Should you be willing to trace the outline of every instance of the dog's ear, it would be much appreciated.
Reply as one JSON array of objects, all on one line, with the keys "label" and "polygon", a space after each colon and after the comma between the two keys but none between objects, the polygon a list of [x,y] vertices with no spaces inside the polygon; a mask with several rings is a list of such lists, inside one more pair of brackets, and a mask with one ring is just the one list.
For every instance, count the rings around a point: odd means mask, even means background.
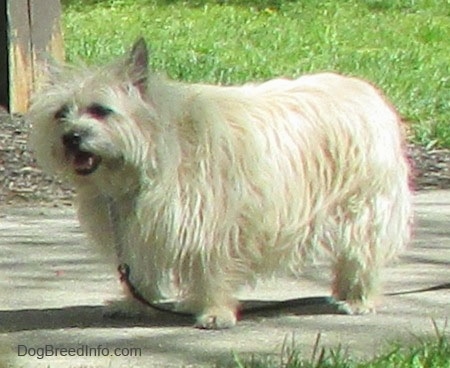
[{"label": "dog's ear", "polygon": [[145,40],[141,37],[135,42],[133,46],[130,54],[127,61],[128,67],[129,76],[137,89],[143,94],[146,92],[149,72],[148,62],[149,60],[149,54],[147,45]]}]

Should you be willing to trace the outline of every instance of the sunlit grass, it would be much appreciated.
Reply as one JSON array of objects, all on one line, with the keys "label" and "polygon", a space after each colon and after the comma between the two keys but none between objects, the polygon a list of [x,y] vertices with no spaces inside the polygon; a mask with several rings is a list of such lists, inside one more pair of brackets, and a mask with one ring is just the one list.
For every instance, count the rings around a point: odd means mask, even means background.
[{"label": "sunlit grass", "polygon": [[269,356],[253,355],[249,357],[243,357],[238,355],[234,355],[232,362],[224,365],[218,365],[222,368],[338,368],[450,368],[450,347],[448,335],[445,335],[445,329],[441,332],[434,324],[436,335],[430,338],[418,338],[416,344],[408,347],[396,344],[386,350],[387,352],[379,355],[371,359],[357,359],[351,356],[349,352],[341,346],[333,349],[327,348],[320,348],[320,334],[318,334],[315,346],[313,347],[312,356],[307,358],[298,351],[295,346],[295,341],[283,344],[282,353]]}]

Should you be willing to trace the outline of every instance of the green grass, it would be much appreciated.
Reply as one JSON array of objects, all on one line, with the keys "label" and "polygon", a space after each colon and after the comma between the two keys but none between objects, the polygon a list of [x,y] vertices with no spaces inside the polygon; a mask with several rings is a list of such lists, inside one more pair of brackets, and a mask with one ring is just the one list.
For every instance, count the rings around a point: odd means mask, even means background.
[{"label": "green grass", "polygon": [[424,145],[450,147],[450,0],[444,0],[283,0],[199,0],[195,1],[157,0],[63,0],[64,10],[63,20],[68,61],[84,60],[90,63],[101,63],[123,53],[139,35],[145,36],[153,51],[152,66],[158,70],[164,70],[173,78],[185,80],[227,84],[255,80],[263,80],[276,76],[295,76],[314,71],[333,70],[366,78],[380,86],[394,103],[404,118],[412,127],[411,139]]},{"label": "green grass", "polygon": [[450,368],[450,346],[448,337],[439,332],[437,338],[425,339],[420,339],[417,345],[407,348],[397,345],[389,350],[389,352],[381,355],[369,360],[359,360],[351,357],[346,350],[342,348],[332,349],[318,349],[320,334],[318,336],[311,358],[307,359],[302,357],[295,348],[295,343],[289,345],[284,343],[281,354],[274,356],[252,356],[249,358],[245,358],[235,355],[232,363],[223,366],[227,368]]}]

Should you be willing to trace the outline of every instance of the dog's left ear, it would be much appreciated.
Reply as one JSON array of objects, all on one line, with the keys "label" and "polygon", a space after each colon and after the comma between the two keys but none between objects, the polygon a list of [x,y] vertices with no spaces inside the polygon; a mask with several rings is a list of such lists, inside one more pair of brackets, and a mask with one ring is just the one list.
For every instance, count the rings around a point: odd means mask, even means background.
[{"label": "dog's left ear", "polygon": [[149,72],[148,62],[149,60],[149,54],[146,42],[142,37],[135,42],[133,46],[130,54],[127,61],[128,70],[129,76],[137,89],[143,94],[146,92]]}]

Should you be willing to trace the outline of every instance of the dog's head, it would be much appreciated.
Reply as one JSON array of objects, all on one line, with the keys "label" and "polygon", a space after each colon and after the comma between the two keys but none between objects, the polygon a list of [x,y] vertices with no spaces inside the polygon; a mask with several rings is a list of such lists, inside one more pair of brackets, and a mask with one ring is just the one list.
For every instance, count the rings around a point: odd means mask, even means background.
[{"label": "dog's head", "polygon": [[147,160],[152,132],[149,122],[155,121],[156,112],[151,109],[145,99],[149,76],[148,65],[148,51],[144,40],[140,39],[135,44],[131,53],[117,63],[100,69],[83,68],[82,70],[66,68],[54,71],[44,87],[34,98],[27,119],[32,125],[30,142],[39,164],[49,172],[62,174],[75,183],[81,183],[110,180],[119,172],[121,177],[132,176],[133,168],[137,168],[142,160]]}]

